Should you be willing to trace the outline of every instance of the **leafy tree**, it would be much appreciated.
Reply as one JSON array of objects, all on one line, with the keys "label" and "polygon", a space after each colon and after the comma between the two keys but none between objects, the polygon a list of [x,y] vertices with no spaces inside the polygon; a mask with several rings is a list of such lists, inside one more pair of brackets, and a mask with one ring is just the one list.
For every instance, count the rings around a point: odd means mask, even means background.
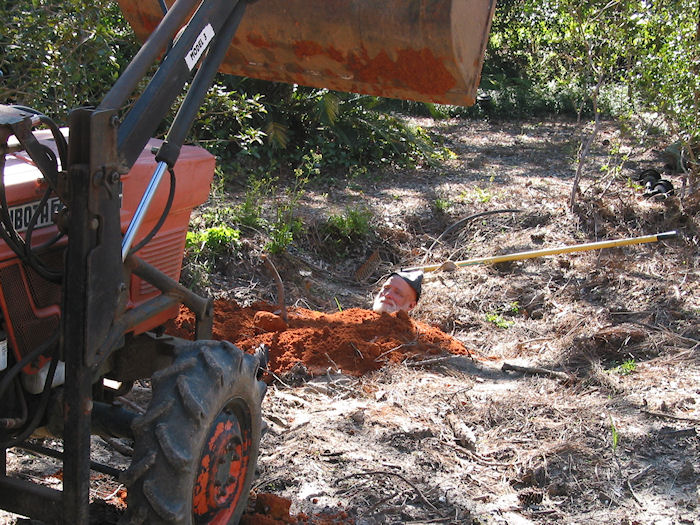
[{"label": "leafy tree", "polygon": [[634,85],[637,93],[645,107],[662,115],[671,131],[679,136],[690,161],[687,167],[696,183],[700,175],[700,165],[697,158],[700,148],[700,2],[699,1],[645,2],[646,10],[633,16],[634,32],[631,39],[637,60],[630,64],[627,81]]},{"label": "leafy tree", "polygon": [[[499,2],[490,41],[482,85],[486,88],[520,86],[527,90],[567,93],[578,108],[578,114],[598,118],[602,113],[621,117],[623,112],[639,114],[654,112],[663,117],[670,132],[676,135],[686,146],[700,139],[700,5],[696,0],[677,0],[666,2],[651,2],[647,0],[611,0],[604,2],[593,0],[504,0]],[[691,166],[691,177],[698,180],[697,164]],[[579,167],[586,156],[579,154]],[[572,203],[575,195],[575,186],[572,190]],[[692,149],[685,149],[692,157]],[[585,140],[581,152],[585,153]]]},{"label": "leafy tree", "polygon": [[130,28],[122,16],[116,2],[97,3],[86,0],[18,0],[0,3],[0,16],[3,21],[3,30],[0,34],[0,70],[3,74],[0,80],[0,101],[34,107],[59,121],[64,120],[68,110],[83,105],[95,105],[113,84],[121,70],[138,48]]}]

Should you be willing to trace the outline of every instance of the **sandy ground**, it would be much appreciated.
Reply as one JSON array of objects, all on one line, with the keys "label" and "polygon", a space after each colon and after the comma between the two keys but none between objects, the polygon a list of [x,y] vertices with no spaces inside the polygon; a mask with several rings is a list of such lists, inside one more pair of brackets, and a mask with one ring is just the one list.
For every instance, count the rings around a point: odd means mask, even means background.
[{"label": "sandy ground", "polygon": [[[471,355],[417,354],[358,376],[330,359],[311,381],[282,374],[272,381],[262,409],[270,430],[263,437],[254,494],[273,494],[291,501],[291,517],[303,513],[311,523],[397,523],[514,524],[539,523],[699,524],[700,321],[699,216],[698,194],[682,195],[683,176],[669,174],[677,193],[664,200],[647,199],[630,178],[646,167],[663,170],[662,144],[632,143],[611,126],[605,126],[585,164],[576,208],[567,206],[582,127],[564,120],[497,123],[416,120],[442,137],[457,157],[446,165],[310,188],[300,211],[310,232],[326,207],[342,211],[360,203],[373,211],[374,234],[343,260],[326,260],[314,253],[312,239],[299,241],[287,254],[274,259],[285,285],[287,304],[327,312],[367,306],[382,277],[394,268],[678,230],[677,240],[535,259],[492,266],[474,266],[426,275],[423,298],[412,317],[457,340]],[[247,306],[258,300],[276,303],[276,287],[253,249],[212,279],[212,291],[218,298]],[[43,478],[59,468],[25,453],[10,457],[9,469],[22,476]],[[96,455],[118,467],[129,460],[103,443],[95,443]],[[119,490],[119,483],[96,478],[94,498],[103,499]],[[358,282],[354,274],[375,251],[380,258],[364,281]],[[526,372],[503,371],[503,364],[527,367]],[[477,213],[519,209],[468,219]]]}]

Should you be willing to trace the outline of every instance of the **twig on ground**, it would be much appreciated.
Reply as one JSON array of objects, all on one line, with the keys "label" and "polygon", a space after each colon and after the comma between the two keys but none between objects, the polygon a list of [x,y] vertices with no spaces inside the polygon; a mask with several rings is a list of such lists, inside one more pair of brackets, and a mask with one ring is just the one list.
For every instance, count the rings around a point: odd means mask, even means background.
[{"label": "twig on ground", "polygon": [[649,465],[641,471],[634,475],[629,478],[628,477],[628,482],[631,483],[635,483],[645,476],[648,472],[654,468],[653,465]]},{"label": "twig on ground", "polygon": [[406,360],[405,363],[406,366],[413,367],[424,366],[443,362],[452,359],[456,355],[448,355],[450,356],[445,356],[434,358],[426,359],[415,361],[410,361]]},{"label": "twig on ground", "polygon": [[350,344],[355,351],[359,356],[362,359],[364,359],[364,356],[357,346],[351,341]]},{"label": "twig on ground", "polygon": [[104,497],[102,499],[107,502],[108,502],[117,496],[118,493],[124,489],[124,485],[120,484],[118,487]]},{"label": "twig on ground", "polygon": [[409,481],[403,476],[397,473],[388,471],[366,471],[368,472],[355,473],[337,480],[336,483],[352,478],[377,475],[392,476],[397,477],[409,485],[423,502],[436,512],[439,510],[427,499],[416,485]]},{"label": "twig on ground", "polygon": [[417,339],[406,343],[402,344],[392,348],[384,352],[375,358],[375,362],[379,362],[380,358],[381,358],[388,354],[392,352],[400,349],[406,347],[414,346],[418,343]]},{"label": "twig on ground", "polygon": [[287,311],[285,303],[285,296],[284,287],[280,276],[274,265],[271,260],[267,255],[263,254],[262,259],[272,274],[277,286],[277,301],[281,312],[281,316],[283,320],[287,323],[288,319]]},{"label": "twig on ground", "polygon": [[281,418],[273,414],[270,414],[269,411],[265,414],[265,418],[282,427],[286,429],[288,429],[292,426],[289,424]]},{"label": "twig on ground", "polygon": [[435,246],[445,235],[473,219],[489,215],[503,213],[519,213],[523,210],[513,209],[501,209],[497,210],[494,210],[482,212],[466,217],[454,223],[441,233],[430,246],[426,252],[421,263],[424,265],[432,250]]},{"label": "twig on ground", "polygon": [[391,500],[399,494],[398,492],[395,492],[390,495],[381,499],[374,504],[369,508],[368,512],[371,513],[379,506],[384,503]]},{"label": "twig on ground", "polygon": [[264,372],[269,374],[282,385],[286,388],[289,389],[293,388],[292,386],[286,383],[277,375],[270,369],[266,368],[261,370],[265,371]]},{"label": "twig on ground", "polygon": [[275,397],[277,397],[290,402],[299,404],[305,407],[309,407],[311,403],[308,401],[296,395],[278,390],[275,393]]},{"label": "twig on ground", "polygon": [[503,363],[501,370],[504,372],[513,371],[533,375],[542,375],[559,379],[567,382],[571,382],[573,378],[571,375],[564,373],[540,367],[530,367],[515,365],[508,363]]},{"label": "twig on ground", "polygon": [[452,517],[447,517],[443,518],[438,518],[430,520],[424,520],[405,522],[405,525],[417,525],[439,523],[454,522]]},{"label": "twig on ground", "polygon": [[634,491],[632,487],[629,479],[627,479],[626,482],[626,486],[631,495],[640,508],[643,508],[644,506]]},{"label": "twig on ground", "polygon": [[133,457],[133,448],[122,444],[117,439],[108,437],[101,438],[111,447],[115,450],[122,455],[126,457]]},{"label": "twig on ground", "polygon": [[[335,361],[331,358],[327,352],[324,353],[324,354],[331,363],[335,367],[336,371],[340,371],[341,369]],[[330,380],[330,377],[329,378]]]},{"label": "twig on ground", "polygon": [[640,409],[640,411],[646,414],[657,417],[683,421],[700,422],[700,419],[696,418],[680,416],[676,416],[676,415],[659,412],[644,409]]},{"label": "twig on ground", "polygon": [[472,460],[476,463],[483,466],[496,467],[510,467],[514,466],[518,462],[512,462],[508,463],[491,461],[487,458],[462,446],[456,444],[449,441],[442,441],[445,443],[456,451],[457,451],[466,455]]}]

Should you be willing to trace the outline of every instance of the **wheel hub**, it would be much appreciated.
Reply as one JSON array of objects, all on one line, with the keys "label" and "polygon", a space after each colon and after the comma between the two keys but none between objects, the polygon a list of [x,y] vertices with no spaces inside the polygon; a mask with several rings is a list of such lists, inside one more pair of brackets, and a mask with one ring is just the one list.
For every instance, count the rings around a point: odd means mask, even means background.
[{"label": "wheel hub", "polygon": [[219,412],[210,427],[201,456],[193,490],[193,512],[195,524],[228,524],[241,496],[245,483],[245,477],[250,459],[250,450],[252,446],[250,419],[242,402],[233,399]]}]

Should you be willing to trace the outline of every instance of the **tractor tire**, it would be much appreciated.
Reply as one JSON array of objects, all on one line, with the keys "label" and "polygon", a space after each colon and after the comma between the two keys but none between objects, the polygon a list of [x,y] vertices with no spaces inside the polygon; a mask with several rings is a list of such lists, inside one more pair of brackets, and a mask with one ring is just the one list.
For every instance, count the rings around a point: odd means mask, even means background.
[{"label": "tractor tire", "polygon": [[256,379],[263,357],[246,354],[230,343],[223,341],[197,341],[185,345],[172,365],[152,375],[152,400],[146,413],[135,419],[132,425],[135,440],[132,464],[124,473],[123,481],[127,488],[127,509],[120,524],[170,524],[187,525],[212,524],[237,524],[246,506],[255,471],[261,434],[261,404],[267,386]]}]

